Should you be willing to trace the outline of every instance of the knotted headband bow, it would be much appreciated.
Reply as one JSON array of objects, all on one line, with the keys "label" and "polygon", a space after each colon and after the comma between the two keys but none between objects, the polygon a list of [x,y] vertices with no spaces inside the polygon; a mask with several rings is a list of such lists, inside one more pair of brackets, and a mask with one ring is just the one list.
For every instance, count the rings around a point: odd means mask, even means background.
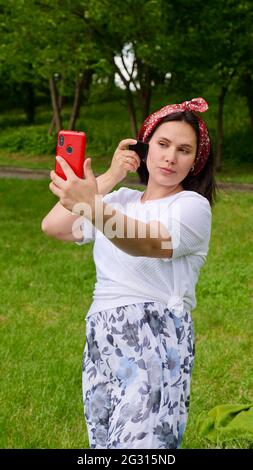
[{"label": "knotted headband bow", "polygon": [[199,129],[199,141],[198,152],[195,161],[194,171],[191,173],[196,176],[202,170],[205,165],[209,155],[210,151],[210,140],[205,122],[195,113],[198,112],[205,112],[208,108],[208,103],[201,97],[191,99],[190,101],[185,101],[179,104],[168,105],[153,113],[148,116],[143,123],[138,135],[138,140],[145,142],[149,136],[158,124],[164,117],[169,115],[175,112],[180,112],[189,111],[193,112],[198,119]]}]

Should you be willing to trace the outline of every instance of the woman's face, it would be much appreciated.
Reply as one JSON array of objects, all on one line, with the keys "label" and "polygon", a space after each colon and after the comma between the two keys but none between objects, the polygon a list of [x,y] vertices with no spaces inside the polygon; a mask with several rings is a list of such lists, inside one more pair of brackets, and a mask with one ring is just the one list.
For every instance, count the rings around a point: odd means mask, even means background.
[{"label": "woman's face", "polygon": [[[149,142],[149,150],[147,160],[147,167],[149,174],[149,180],[152,179],[154,183],[164,186],[175,186],[180,183],[186,177],[194,163],[197,149],[197,138],[194,130],[189,124],[184,121],[172,121],[170,122],[166,122],[157,127]],[[166,173],[160,168],[172,169],[175,173]]]}]

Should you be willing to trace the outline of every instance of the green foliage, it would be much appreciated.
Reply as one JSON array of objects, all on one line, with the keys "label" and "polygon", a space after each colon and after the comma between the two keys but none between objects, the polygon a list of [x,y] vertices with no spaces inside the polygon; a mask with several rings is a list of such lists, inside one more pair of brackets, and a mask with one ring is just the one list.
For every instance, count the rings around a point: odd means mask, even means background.
[{"label": "green foliage", "polygon": [[41,126],[27,126],[25,127],[19,127],[14,130],[12,128],[6,129],[4,133],[1,134],[0,139],[0,143],[1,149],[10,152],[19,152],[33,154],[54,154],[55,150],[56,143],[56,136],[49,136],[44,126],[41,129]]},{"label": "green foliage", "polygon": [[[249,104],[253,97],[247,96],[244,75],[251,76],[252,70],[253,13],[252,2],[245,0],[239,3],[235,0],[225,1],[212,0],[207,3],[198,0],[191,5],[188,0],[180,0],[175,3],[162,0],[121,1],[97,0],[66,0],[63,5],[60,0],[27,0],[11,0],[3,5],[0,11],[0,80],[5,101],[10,94],[10,102],[24,106],[26,99],[24,91],[27,84],[32,83],[36,93],[47,93],[48,79],[54,73],[59,74],[58,89],[65,99],[63,107],[63,122],[67,125],[76,81],[85,68],[91,67],[94,71],[88,105],[86,100],[78,124],[79,128],[88,129],[92,153],[102,158],[111,154],[118,137],[130,132],[130,125],[125,123],[129,118],[126,108],[126,93],[121,90],[115,90],[114,81],[115,66],[114,57],[121,54],[124,46],[135,55],[138,76],[134,79],[137,89],[141,87],[141,92],[132,96],[137,109],[138,126],[141,120],[143,103],[147,97],[148,84],[152,83],[151,110],[171,102],[177,102],[201,95],[209,101],[212,108],[206,119],[215,145],[217,130],[217,103],[221,87],[227,87],[228,92],[225,99],[223,161],[252,162],[252,130],[249,126]],[[14,109],[8,119],[9,125],[1,126],[0,142],[1,148],[9,152],[21,152],[29,154],[48,154],[54,151],[54,141],[46,135],[52,117],[49,112],[41,127],[16,128],[17,121]],[[101,111],[100,104],[109,100],[113,101],[112,112],[117,108],[115,121]],[[97,110],[96,119],[90,119],[90,104]],[[172,72],[172,79],[163,80],[166,72]],[[35,122],[41,123],[40,111]],[[117,98],[122,110],[116,104]]]}]

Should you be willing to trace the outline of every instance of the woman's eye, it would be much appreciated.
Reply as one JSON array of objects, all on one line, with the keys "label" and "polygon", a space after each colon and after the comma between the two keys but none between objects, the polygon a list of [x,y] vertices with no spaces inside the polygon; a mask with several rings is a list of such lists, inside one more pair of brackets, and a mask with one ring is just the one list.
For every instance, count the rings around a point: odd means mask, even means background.
[{"label": "woman's eye", "polygon": [[182,152],[185,153],[189,153],[189,151],[185,149],[181,149]]},{"label": "woman's eye", "polygon": [[160,142],[158,143],[162,146],[163,146],[167,145],[163,142]]}]

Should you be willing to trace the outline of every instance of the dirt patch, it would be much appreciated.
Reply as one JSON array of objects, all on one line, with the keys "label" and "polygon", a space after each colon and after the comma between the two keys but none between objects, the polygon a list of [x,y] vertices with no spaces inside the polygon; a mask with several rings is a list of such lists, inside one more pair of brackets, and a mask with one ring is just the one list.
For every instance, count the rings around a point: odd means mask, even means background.
[{"label": "dirt patch", "polygon": [[[41,179],[50,179],[50,170],[45,170],[43,169],[39,170],[4,166],[0,166],[0,178],[9,178],[28,179],[32,179],[36,180]],[[253,191],[253,184],[246,184],[232,183],[219,182],[217,185],[219,189],[233,190],[238,191]],[[137,186],[135,185],[145,186],[136,179],[130,178],[132,179],[124,179],[124,184],[131,186]],[[95,174],[96,178],[99,175]]]},{"label": "dirt patch", "polygon": [[28,179],[46,179],[50,178],[50,171],[48,170],[36,170],[24,168],[2,166],[1,168],[0,166],[0,177],[3,178],[9,178]]}]

